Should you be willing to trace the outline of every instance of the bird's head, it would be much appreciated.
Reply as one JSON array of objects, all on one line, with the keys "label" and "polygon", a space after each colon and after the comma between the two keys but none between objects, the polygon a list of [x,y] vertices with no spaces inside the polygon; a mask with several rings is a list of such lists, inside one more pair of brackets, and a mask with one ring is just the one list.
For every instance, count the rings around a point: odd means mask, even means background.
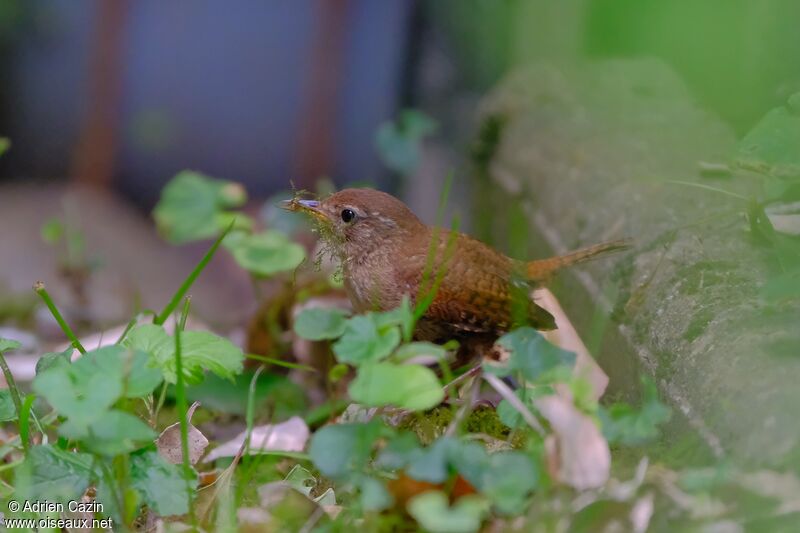
[{"label": "bird's head", "polygon": [[360,256],[382,246],[397,242],[424,229],[424,225],[403,202],[389,194],[372,189],[345,189],[320,200],[304,200],[294,199],[284,202],[283,207],[288,210],[305,212],[314,218],[320,230],[321,235],[341,258],[346,259]]}]

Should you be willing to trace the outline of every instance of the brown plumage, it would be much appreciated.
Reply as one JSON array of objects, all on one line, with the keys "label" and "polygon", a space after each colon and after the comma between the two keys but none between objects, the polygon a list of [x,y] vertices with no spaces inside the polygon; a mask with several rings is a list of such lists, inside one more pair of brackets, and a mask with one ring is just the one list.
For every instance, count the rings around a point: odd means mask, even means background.
[{"label": "brown plumage", "polygon": [[555,322],[551,314],[530,299],[531,290],[545,283],[561,269],[630,246],[624,240],[593,246],[561,256],[527,262],[517,261],[466,235],[445,229],[430,227],[421,222],[405,204],[387,193],[369,189],[345,189],[321,201],[293,200],[286,203],[285,208],[307,212],[318,220],[322,228],[322,234],[342,263],[345,288],[354,307],[358,312],[393,309],[400,304],[404,295],[408,295],[412,304],[438,284],[433,300],[417,326],[415,335],[418,339],[440,342],[454,338],[461,341],[473,340],[489,344],[517,324],[527,324],[542,330],[555,329]]}]

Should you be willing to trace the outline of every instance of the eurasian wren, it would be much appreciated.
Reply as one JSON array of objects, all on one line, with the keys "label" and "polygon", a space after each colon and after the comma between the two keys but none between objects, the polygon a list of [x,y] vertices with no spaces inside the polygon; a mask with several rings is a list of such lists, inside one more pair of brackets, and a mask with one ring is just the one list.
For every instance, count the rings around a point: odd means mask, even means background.
[{"label": "eurasian wren", "polygon": [[530,299],[530,292],[550,279],[559,269],[629,247],[628,241],[617,241],[596,245],[560,256],[524,262],[512,259],[481,242],[461,233],[425,225],[403,202],[386,193],[370,189],[344,189],[321,201],[292,199],[283,204],[286,209],[309,213],[318,221],[322,235],[341,262],[345,289],[357,313],[373,310],[385,311],[397,308],[406,294],[413,305],[423,295],[432,293],[433,299],[415,329],[415,339],[442,342],[452,339],[472,345],[489,346],[501,335],[516,325],[526,324],[541,330],[556,329],[553,316]]}]

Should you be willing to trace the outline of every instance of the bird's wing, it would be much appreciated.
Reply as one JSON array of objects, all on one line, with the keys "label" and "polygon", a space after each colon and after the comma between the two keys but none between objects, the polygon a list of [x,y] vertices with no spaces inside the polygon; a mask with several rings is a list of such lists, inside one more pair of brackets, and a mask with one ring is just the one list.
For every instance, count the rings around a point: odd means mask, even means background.
[{"label": "bird's wing", "polygon": [[[555,329],[555,323],[551,314],[531,301],[529,294],[531,288],[527,281],[515,276],[516,263],[480,242],[464,235],[446,232],[442,235],[437,256],[422,286],[421,294],[430,291],[439,277],[439,284],[425,318],[447,326],[455,332],[478,333],[499,333],[507,331],[518,322],[524,322],[538,329]],[[420,286],[425,268],[426,257],[404,262],[404,268],[408,269],[406,278],[417,277],[415,286]],[[445,252],[450,241],[449,253]]]}]

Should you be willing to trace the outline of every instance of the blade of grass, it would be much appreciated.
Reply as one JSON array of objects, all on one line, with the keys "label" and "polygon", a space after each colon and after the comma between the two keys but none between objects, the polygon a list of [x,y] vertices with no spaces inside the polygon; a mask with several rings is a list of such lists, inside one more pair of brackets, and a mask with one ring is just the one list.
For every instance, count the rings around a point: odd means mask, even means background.
[{"label": "blade of grass", "polygon": [[246,427],[247,431],[245,441],[245,446],[244,455],[248,455],[250,447],[252,431],[254,424],[255,398],[256,385],[258,378],[264,370],[265,366],[261,366],[254,372],[249,385],[246,410]]},{"label": "blade of grass", "polygon": [[[181,328],[176,328],[174,338],[175,336],[176,389],[176,406],[179,416],[182,458],[183,469],[186,482],[186,488],[189,507],[189,515],[191,523],[196,530],[197,524],[194,508],[193,492],[190,481],[193,475],[189,457],[188,432],[188,406],[186,396],[181,347]],[[189,307],[189,299],[187,298],[184,305],[181,321],[185,321],[185,316],[188,315]]]},{"label": "blade of grass", "polygon": [[163,325],[166,320],[175,310],[186,293],[196,280],[197,278],[211,260],[224,239],[233,228],[236,222],[235,218],[227,228],[226,228],[183,282],[164,309],[156,317],[153,323],[157,325]]},{"label": "blade of grass", "polygon": [[[12,398],[17,415],[18,425],[20,435],[22,435],[22,416],[23,408],[18,387],[8,364],[2,351],[0,351],[0,365]],[[29,443],[27,439],[23,439],[23,445],[27,453]]]},{"label": "blade of grass", "polygon": [[32,405],[36,398],[35,394],[31,394],[26,396],[25,400],[22,406],[22,410],[19,416],[19,428],[20,438],[24,448],[25,453],[27,454],[30,447],[31,440],[30,429],[30,417]]},{"label": "blade of grass", "polygon": [[310,366],[297,363],[293,363],[284,361],[270,357],[256,354],[245,354],[246,358],[266,363],[273,365],[287,368],[307,371],[312,372],[317,372],[317,369]]},{"label": "blade of grass", "polygon": [[86,351],[55,305],[52,299],[47,291],[43,282],[37,281],[33,287],[34,291],[39,295],[46,305],[64,333],[70,341],[72,346],[78,350],[81,354],[85,354]]}]

